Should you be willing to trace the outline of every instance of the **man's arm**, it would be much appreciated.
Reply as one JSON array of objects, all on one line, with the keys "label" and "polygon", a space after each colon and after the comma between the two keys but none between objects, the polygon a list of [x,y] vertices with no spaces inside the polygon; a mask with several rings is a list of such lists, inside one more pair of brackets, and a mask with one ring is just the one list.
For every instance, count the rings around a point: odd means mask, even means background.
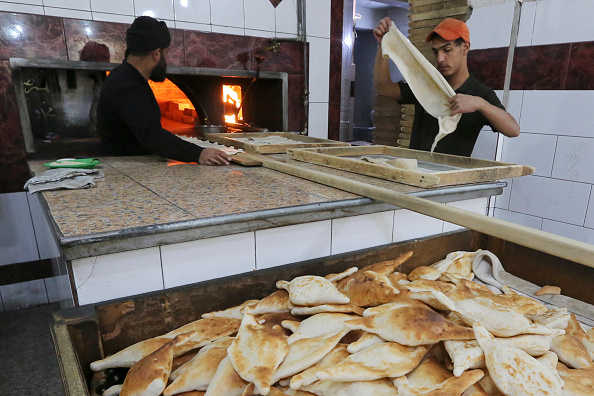
[{"label": "man's arm", "polygon": [[[379,44],[374,65],[374,85],[375,91],[378,95],[390,97],[400,100],[402,97],[399,85],[391,80],[389,66],[388,58],[383,57],[381,47]],[[379,21],[379,22],[373,33],[376,39],[380,44],[383,37],[389,30],[391,23],[390,19],[386,17]]]},{"label": "man's arm", "polygon": [[494,129],[508,137],[517,137],[520,133],[520,127],[514,117],[505,110],[491,104],[481,97],[461,94],[458,94],[449,99],[451,106],[451,116],[460,113],[471,113],[475,111],[480,111]]}]

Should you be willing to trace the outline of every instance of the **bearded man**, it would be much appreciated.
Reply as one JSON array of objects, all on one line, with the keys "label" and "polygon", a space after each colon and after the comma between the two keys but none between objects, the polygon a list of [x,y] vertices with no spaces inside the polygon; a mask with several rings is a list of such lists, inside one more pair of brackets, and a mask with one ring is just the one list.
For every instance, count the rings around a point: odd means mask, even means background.
[{"label": "bearded man", "polygon": [[171,40],[169,31],[165,23],[148,16],[137,17],[126,32],[126,41],[127,47],[124,61],[110,72],[105,80],[100,96],[97,112],[98,129],[104,153],[115,156],[138,155],[156,155],[184,162],[196,162],[206,165],[228,165],[230,159],[223,151],[211,148],[204,149],[183,140],[162,128],[160,108],[147,80],[162,82],[166,79],[167,64],[166,60]]}]

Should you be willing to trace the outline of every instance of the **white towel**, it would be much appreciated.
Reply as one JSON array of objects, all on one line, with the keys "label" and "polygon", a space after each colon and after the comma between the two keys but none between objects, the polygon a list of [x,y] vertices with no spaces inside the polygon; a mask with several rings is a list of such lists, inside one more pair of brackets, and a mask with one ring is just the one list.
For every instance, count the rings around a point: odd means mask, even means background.
[{"label": "white towel", "polygon": [[94,178],[100,178],[104,177],[104,173],[98,169],[59,168],[48,170],[39,175],[28,180],[23,189],[28,189],[31,194],[39,191],[61,189],[71,189],[90,188],[95,186]]}]

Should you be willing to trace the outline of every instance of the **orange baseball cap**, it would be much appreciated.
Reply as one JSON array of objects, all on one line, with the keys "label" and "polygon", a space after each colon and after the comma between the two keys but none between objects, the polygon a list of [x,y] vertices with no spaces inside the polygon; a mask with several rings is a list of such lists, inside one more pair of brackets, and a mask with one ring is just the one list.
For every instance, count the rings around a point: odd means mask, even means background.
[{"label": "orange baseball cap", "polygon": [[430,42],[435,34],[439,35],[441,37],[446,40],[451,41],[461,38],[467,42],[470,42],[469,35],[469,30],[466,24],[462,21],[453,18],[449,18],[444,20],[436,26],[434,30],[430,32],[426,38],[426,42]]}]

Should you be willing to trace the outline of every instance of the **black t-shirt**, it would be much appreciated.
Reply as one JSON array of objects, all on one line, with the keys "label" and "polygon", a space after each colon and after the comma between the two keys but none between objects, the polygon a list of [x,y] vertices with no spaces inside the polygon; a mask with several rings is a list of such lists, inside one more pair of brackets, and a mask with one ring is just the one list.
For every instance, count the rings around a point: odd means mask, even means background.
[{"label": "black t-shirt", "polygon": [[[482,128],[486,125],[492,126],[480,111],[462,114],[461,118],[455,131],[441,139],[436,146],[435,152],[464,156],[470,156]],[[435,137],[439,131],[438,120],[426,112],[414,95],[407,82],[399,81],[402,98],[398,103],[415,105],[415,113],[410,144],[411,149],[430,151]],[[471,75],[455,92],[468,95],[479,96],[494,106],[505,109],[493,90],[481,83]]]},{"label": "black t-shirt", "polygon": [[105,154],[118,156],[151,154],[186,162],[197,162],[203,149],[181,139],[161,127],[160,109],[153,92],[148,83],[136,68],[125,61],[112,70],[103,85],[98,104],[97,115],[98,130]]}]

